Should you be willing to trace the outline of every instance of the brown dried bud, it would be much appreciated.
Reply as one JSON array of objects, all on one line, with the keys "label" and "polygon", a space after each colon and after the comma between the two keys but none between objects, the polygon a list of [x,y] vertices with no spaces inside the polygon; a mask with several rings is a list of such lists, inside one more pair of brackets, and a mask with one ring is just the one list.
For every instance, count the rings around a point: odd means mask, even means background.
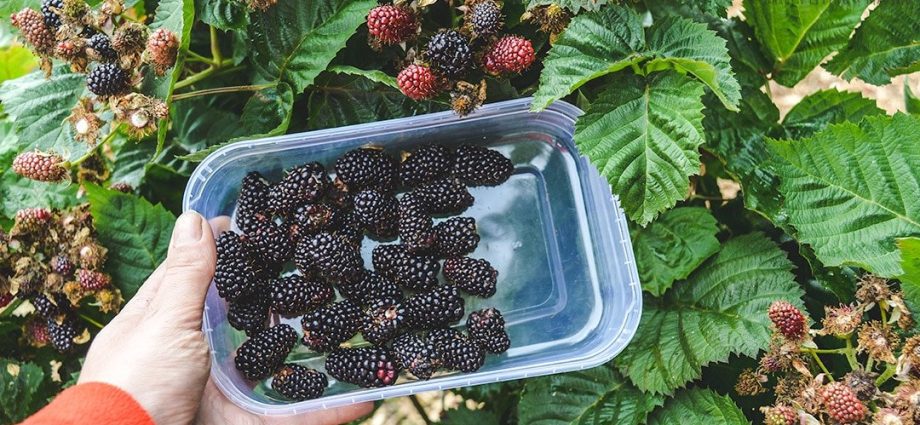
[{"label": "brown dried bud", "polygon": [[261,12],[265,12],[276,4],[277,4],[278,0],[245,0],[250,9],[256,10]]},{"label": "brown dried bud", "polygon": [[902,292],[896,291],[890,297],[888,303],[892,309],[892,313],[889,322],[896,321],[899,327],[903,330],[907,330],[913,327],[914,321],[912,318],[912,314],[903,299]]},{"label": "brown dried bud", "polygon": [[62,292],[68,299],[70,303],[74,305],[78,305],[81,299],[86,295],[86,291],[79,282],[75,281],[69,281],[64,284]]},{"label": "brown dried bud", "polygon": [[68,174],[67,169],[60,165],[65,161],[60,156],[54,153],[44,153],[36,151],[32,152],[24,152],[16,156],[12,165],[12,169],[18,174],[22,176],[33,180],[51,182],[61,181],[67,178]]},{"label": "brown dried bud", "polygon": [[777,382],[774,387],[774,391],[778,403],[791,403],[799,398],[809,383],[809,379],[801,375],[795,374],[788,374],[788,375],[777,378]]},{"label": "brown dried bud", "polygon": [[882,408],[874,413],[872,425],[910,425],[914,424],[913,418],[905,415],[896,409],[890,408]]},{"label": "brown dried bud", "polygon": [[891,292],[888,280],[871,274],[865,274],[857,284],[858,288],[856,293],[856,297],[860,302],[868,304],[873,303],[877,303],[883,301],[887,301],[891,295]]},{"label": "brown dried bud", "polygon": [[874,398],[878,390],[875,384],[875,381],[879,374],[872,372],[867,372],[860,370],[855,370],[845,375],[844,382],[852,389],[854,393],[861,401],[868,402]]},{"label": "brown dried bud", "polygon": [[71,115],[67,118],[73,127],[75,139],[88,144],[91,146],[95,146],[98,136],[99,131],[104,123],[94,112],[94,105],[92,99],[86,98],[81,98],[72,110]]},{"label": "brown dried bud", "polygon": [[857,352],[868,352],[868,355],[875,360],[890,363],[897,362],[892,352],[900,344],[900,338],[879,321],[873,321],[864,325],[859,329]]},{"label": "brown dried bud", "polygon": [[565,9],[555,4],[551,4],[546,6],[540,6],[535,8],[530,11],[530,20],[539,25],[541,31],[547,34],[556,35],[562,32],[568,25],[573,15]]},{"label": "brown dried bud", "polygon": [[119,311],[124,302],[124,300],[120,292],[117,288],[112,287],[106,288],[95,293],[96,302],[101,312],[106,313]]},{"label": "brown dried bud", "polygon": [[905,374],[912,372],[914,376],[918,375],[917,371],[920,371],[920,335],[913,335],[906,340],[902,348],[901,354],[898,359],[898,370]]},{"label": "brown dried bud", "polygon": [[840,337],[844,337],[851,334],[862,322],[862,317],[863,313],[861,308],[857,308],[847,305],[841,305],[833,308],[825,306],[825,317],[822,321],[823,328],[820,333],[827,335],[832,335]]},{"label": "brown dried bud", "polygon": [[128,69],[135,68],[139,63],[141,55],[146,47],[148,38],[148,30],[146,26],[142,24],[133,22],[128,22],[119,27],[115,32],[112,38],[112,46],[119,55],[122,68]]},{"label": "brown dried bud", "polygon": [[130,94],[114,99],[110,105],[115,115],[115,121],[126,124],[123,128],[134,138],[141,138],[156,131],[158,121],[167,117],[168,113],[168,108],[166,104],[160,100],[155,98],[149,97],[139,93],[130,93]]},{"label": "brown dried bud", "polygon": [[756,372],[755,370],[749,368],[743,370],[739,376],[736,384],[734,388],[739,395],[746,396],[752,396],[760,394],[766,391],[763,385],[767,380],[767,377]]},{"label": "brown dried bud", "polygon": [[471,113],[476,109],[481,106],[486,98],[486,83],[483,79],[478,85],[464,81],[461,81],[456,84],[455,88],[450,94],[450,100],[452,108],[458,116],[462,117]]},{"label": "brown dried bud", "polygon": [[55,38],[53,33],[46,25],[42,14],[34,9],[25,8],[11,16],[11,22],[13,26],[19,28],[26,42],[32,46],[36,53],[40,55],[48,55],[53,52],[55,45]]},{"label": "brown dried bud", "polygon": [[152,65],[157,75],[164,75],[166,71],[175,64],[177,57],[179,42],[175,34],[164,28],[159,28],[151,34],[147,42],[145,57],[148,63]]},{"label": "brown dried bud", "polygon": [[93,270],[97,270],[101,269],[106,259],[107,249],[94,241],[81,246],[78,252],[79,260],[81,268]]}]

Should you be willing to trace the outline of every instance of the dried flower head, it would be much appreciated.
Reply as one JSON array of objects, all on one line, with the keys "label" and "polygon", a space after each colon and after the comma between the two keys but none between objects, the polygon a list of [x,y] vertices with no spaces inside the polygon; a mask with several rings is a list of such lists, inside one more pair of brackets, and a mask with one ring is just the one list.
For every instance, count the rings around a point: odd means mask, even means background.
[{"label": "dried flower head", "polygon": [[920,370],[920,335],[913,335],[906,340],[902,348],[901,353],[897,361],[899,375],[905,376],[912,372],[916,376]]},{"label": "dried flower head", "polygon": [[63,286],[62,293],[67,297],[71,304],[78,305],[81,299],[86,295],[86,291],[79,282],[75,281],[67,281]]},{"label": "dried flower head", "polygon": [[897,362],[892,352],[900,343],[900,338],[879,321],[872,321],[860,327],[858,334],[858,352],[867,352],[870,357],[876,360],[891,363]]},{"label": "dried flower head", "polygon": [[153,133],[157,128],[157,124],[159,120],[165,118],[168,114],[168,108],[165,103],[158,99],[146,96],[139,93],[132,93],[116,98],[109,104],[115,115],[115,121],[119,123],[125,123],[123,127],[133,138],[141,138]]},{"label": "dried flower head", "polygon": [[868,372],[860,370],[856,370],[849,373],[844,376],[844,381],[853,391],[856,396],[862,401],[867,402],[872,400],[878,392],[875,381],[879,374],[872,372]]},{"label": "dried flower head", "polygon": [[915,423],[912,418],[906,417],[899,410],[892,408],[882,408],[874,413],[872,425],[907,425]]},{"label": "dried flower head", "polygon": [[92,99],[88,98],[81,98],[77,103],[72,110],[68,120],[73,127],[75,139],[88,144],[91,146],[95,146],[98,136],[99,131],[104,123],[94,112],[94,105]]},{"label": "dried flower head", "polygon": [[778,403],[790,404],[798,400],[811,381],[811,379],[799,374],[792,373],[777,378],[776,384],[773,389]]},{"label": "dried flower head", "polygon": [[112,38],[112,47],[119,54],[121,68],[128,69],[137,67],[140,62],[142,54],[146,48],[148,37],[148,30],[146,26],[142,24],[133,22],[127,22],[118,28],[115,32]]},{"label": "dried flower head", "polygon": [[124,302],[121,292],[117,288],[111,287],[96,292],[95,297],[100,311],[104,313],[115,312],[119,311]]},{"label": "dried flower head", "polygon": [[907,330],[913,327],[914,321],[911,313],[903,299],[902,293],[899,291],[895,291],[890,297],[888,303],[892,310],[891,316],[888,323],[896,322],[901,330]]},{"label": "dried flower head", "polygon": [[865,304],[877,303],[881,301],[886,301],[891,297],[891,292],[888,280],[871,274],[866,274],[861,278],[857,284],[858,288],[856,294],[857,300]]},{"label": "dried flower head", "polygon": [[893,406],[900,412],[911,412],[912,416],[916,416],[920,411],[920,386],[920,382],[916,379],[910,379],[902,383],[893,392],[893,399],[889,404]]},{"label": "dried flower head", "polygon": [[455,88],[450,94],[451,107],[458,115],[462,117],[467,115],[482,105],[486,97],[486,83],[483,79],[478,85],[464,81],[461,81],[456,84]]},{"label": "dried flower head", "polygon": [[562,32],[568,25],[573,15],[565,9],[554,3],[549,5],[536,7],[529,12],[530,16],[530,20],[539,25],[540,31],[555,36]]},{"label": "dried flower head", "polygon": [[863,313],[861,308],[848,305],[840,305],[836,307],[829,307],[825,306],[825,316],[822,322],[822,327],[821,334],[843,337],[852,334],[862,322],[862,317]]},{"label": "dried flower head", "polygon": [[743,370],[739,376],[736,384],[734,388],[739,395],[746,396],[751,396],[763,393],[767,390],[762,385],[767,381],[767,377],[759,373],[752,369],[748,368]]}]

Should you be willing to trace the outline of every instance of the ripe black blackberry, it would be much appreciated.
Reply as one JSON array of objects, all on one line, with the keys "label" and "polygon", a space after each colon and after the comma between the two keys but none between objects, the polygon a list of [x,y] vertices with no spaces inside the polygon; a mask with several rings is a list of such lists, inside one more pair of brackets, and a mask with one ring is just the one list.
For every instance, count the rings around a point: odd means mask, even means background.
[{"label": "ripe black blackberry", "polygon": [[457,257],[465,255],[474,251],[479,242],[480,238],[477,232],[476,224],[474,219],[470,217],[454,217],[438,224],[434,227],[437,237],[437,251],[440,256],[444,258]]},{"label": "ripe black blackberry", "polygon": [[403,293],[396,284],[390,280],[385,278],[373,271],[365,270],[362,278],[356,282],[349,285],[339,285],[338,289],[342,296],[358,305],[365,306],[377,299],[401,297]]},{"label": "ripe black blackberry", "polygon": [[117,95],[125,93],[129,90],[130,80],[129,74],[114,63],[105,63],[97,65],[95,69],[88,73],[86,79],[87,87],[90,91],[98,96],[105,97]]},{"label": "ripe black blackberry", "polygon": [[422,197],[413,192],[405,195],[399,200],[399,219],[398,223],[400,240],[407,250],[414,253],[427,253],[432,252],[436,248],[437,238],[432,218],[428,212],[428,208]]},{"label": "ripe black blackberry", "polygon": [[253,232],[262,222],[272,219],[267,210],[267,204],[269,192],[269,183],[259,172],[250,172],[242,179],[240,193],[237,203],[236,218],[237,226],[245,233]]},{"label": "ripe black blackberry", "polygon": [[246,237],[249,242],[251,252],[265,262],[280,264],[289,261],[293,256],[294,247],[288,229],[270,220],[253,221],[251,232],[247,233]]},{"label": "ripe black blackberry", "polygon": [[445,368],[452,370],[457,370],[468,373],[476,371],[484,364],[485,354],[482,348],[461,332],[447,328],[431,330],[428,335],[429,340],[433,343],[442,361]]},{"label": "ripe black blackberry", "polygon": [[54,9],[60,11],[64,8],[63,0],[42,0],[41,11],[45,25],[53,31],[60,27],[62,24],[60,17]]},{"label": "ripe black blackberry", "polygon": [[359,307],[350,301],[345,300],[311,311],[304,315],[301,322],[304,330],[303,343],[312,349],[318,351],[330,351],[335,349],[342,343],[348,340],[358,333],[363,323],[363,313]]},{"label": "ripe black blackberry", "polygon": [[315,234],[325,229],[331,224],[334,212],[332,208],[328,205],[320,203],[307,203],[301,205],[295,209],[290,219],[289,230],[294,241],[299,241],[302,236]]},{"label": "ripe black blackberry", "polygon": [[492,308],[488,308],[472,312],[467,319],[467,330],[471,339],[488,352],[493,353],[504,353],[510,346],[510,340],[505,329],[505,321],[499,310]]},{"label": "ripe black blackberry", "polygon": [[387,386],[395,383],[400,372],[394,355],[389,349],[382,347],[367,347],[365,348],[348,348],[335,350],[327,356],[325,364],[326,371],[333,377],[339,380],[366,388]]},{"label": "ripe black blackberry", "polygon": [[462,290],[468,294],[488,298],[495,294],[496,288],[498,271],[493,268],[489,262],[483,259],[476,259],[465,257],[458,257],[445,260],[444,265],[444,277],[450,282],[458,286]]},{"label": "ripe black blackberry", "polygon": [[440,271],[440,264],[437,257],[426,255],[418,255],[407,252],[405,252],[398,257],[395,265],[394,280],[397,284],[408,289],[415,290],[424,290],[432,288],[438,284],[438,280],[437,276]]},{"label": "ripe black blackberry", "polygon": [[349,151],[336,161],[335,166],[337,177],[346,185],[349,193],[355,193],[364,189],[374,189],[388,194],[395,190],[398,178],[396,161],[380,149],[376,148],[360,148]]},{"label": "ripe black blackberry", "polygon": [[379,299],[369,304],[365,311],[366,316],[364,325],[361,332],[365,339],[375,345],[382,345],[398,335],[405,320],[405,308],[403,304],[403,299],[400,297],[386,298]]},{"label": "ripe black blackberry", "polygon": [[58,351],[62,353],[71,351],[75,346],[74,338],[76,338],[79,332],[77,319],[68,314],[64,314],[57,318],[51,318],[46,321],[48,335],[52,346]]},{"label": "ripe black blackberry", "polygon": [[446,326],[461,319],[464,314],[464,300],[455,286],[449,285],[437,287],[425,292],[421,292],[407,299],[406,304],[407,325],[415,329],[429,329]]},{"label": "ripe black blackberry", "polygon": [[228,304],[227,320],[232,327],[245,332],[247,336],[251,337],[266,329],[269,313],[269,304],[268,300],[259,290],[252,294],[238,299]]},{"label": "ripe black blackberry", "polygon": [[359,221],[354,211],[349,210],[347,211],[341,210],[334,215],[333,224],[330,228],[333,235],[340,237],[356,249],[360,249],[364,236],[364,230]]},{"label": "ripe black blackberry", "polygon": [[215,285],[220,296],[229,301],[233,301],[249,293],[257,286],[259,278],[257,274],[258,269],[254,265],[254,260],[243,238],[234,232],[226,231],[220,235],[217,241],[217,261],[214,276]]},{"label": "ripe black blackberry", "polygon": [[503,17],[501,11],[501,7],[493,1],[489,0],[483,0],[475,3],[468,8],[466,19],[467,28],[473,35],[477,37],[494,35],[501,29],[503,22]]},{"label": "ripe black blackberry", "polygon": [[380,238],[391,238],[396,236],[398,222],[399,212],[397,200],[394,196],[381,193],[375,190],[362,190],[354,195],[353,201],[354,205],[354,214],[359,224],[371,234]]},{"label": "ripe black blackberry", "polygon": [[404,185],[411,187],[418,187],[438,180],[450,174],[453,164],[453,156],[449,149],[441,145],[427,145],[418,148],[411,152],[403,154],[403,159],[399,169],[401,180]]},{"label": "ripe black blackberry", "polygon": [[379,245],[374,248],[372,252],[372,262],[375,272],[391,281],[395,280],[396,274],[396,266],[400,259],[405,253],[405,246],[398,244],[391,244],[387,245]]},{"label": "ripe black blackberry", "polygon": [[271,384],[272,388],[283,396],[296,401],[300,401],[317,398],[321,396],[328,385],[328,381],[325,374],[314,369],[311,369],[301,365],[293,364],[284,364],[274,375]]},{"label": "ripe black blackberry", "polygon": [[317,201],[324,194],[331,183],[324,167],[316,161],[295,167],[287,171],[285,177],[270,189],[268,204],[269,209],[281,215],[288,215],[300,204]]},{"label": "ripe black blackberry", "polygon": [[72,276],[76,268],[74,264],[67,255],[61,254],[54,257],[52,261],[52,270],[56,273],[60,274],[63,278],[68,278]]},{"label": "ripe black blackberry", "polygon": [[454,179],[443,179],[418,188],[416,192],[421,199],[425,203],[428,213],[438,215],[454,215],[462,213],[473,204],[474,198],[467,189],[465,185]]},{"label": "ripe black blackberry", "polygon": [[272,311],[284,317],[300,316],[310,310],[321,306],[333,301],[335,295],[331,286],[322,282],[312,281],[300,275],[293,275],[271,280],[268,284],[268,298],[271,304]]},{"label": "ripe black blackberry", "polygon": [[297,246],[294,257],[294,262],[304,275],[308,275],[315,269],[322,278],[334,283],[345,282],[354,282],[361,278],[363,267],[362,260],[357,249],[342,237],[326,232],[322,232],[304,239]]},{"label": "ripe black blackberry", "polygon": [[66,296],[62,293],[53,293],[50,298],[44,294],[37,294],[30,300],[35,309],[43,318],[48,319],[54,318],[60,315],[71,311],[71,305]]},{"label": "ripe black blackberry", "polygon": [[434,71],[450,79],[456,79],[462,77],[472,65],[472,51],[470,47],[469,40],[459,32],[451,29],[440,31],[430,38],[425,55],[431,66]]},{"label": "ripe black blackberry", "polygon": [[468,186],[494,186],[502,183],[508,179],[513,171],[513,162],[499,152],[481,146],[463,145],[456,150],[452,175]]},{"label": "ripe black blackberry", "polygon": [[436,370],[440,367],[442,362],[434,345],[413,334],[405,334],[395,339],[392,345],[399,367],[407,371],[420,380],[428,380]]},{"label": "ripe black blackberry", "polygon": [[106,35],[98,32],[87,40],[87,47],[91,48],[102,62],[114,62],[118,60],[118,54],[112,46],[110,38]]},{"label": "ripe black blackberry", "polygon": [[281,367],[285,359],[296,343],[297,334],[293,327],[285,324],[279,324],[263,331],[243,343],[237,350],[234,361],[237,369],[249,380],[260,380],[270,376]]}]

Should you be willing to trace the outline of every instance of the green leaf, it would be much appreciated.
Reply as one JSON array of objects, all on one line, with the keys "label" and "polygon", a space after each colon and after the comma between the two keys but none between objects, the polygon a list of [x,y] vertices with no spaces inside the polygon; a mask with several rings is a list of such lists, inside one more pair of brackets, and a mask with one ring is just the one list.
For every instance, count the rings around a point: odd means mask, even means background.
[{"label": "green leaf", "polygon": [[861,16],[871,0],[849,0],[845,1],[827,0],[800,1],[796,0],[745,0],[744,4],[746,21],[754,28],[756,38],[774,60],[772,74],[775,81],[786,86],[793,86],[810,72],[829,55],[845,46],[853,29],[860,21]]},{"label": "green leaf", "polygon": [[0,359],[0,419],[5,423],[16,423],[24,419],[45,404],[45,397],[49,394],[42,394],[41,389],[45,375],[43,369],[32,362],[22,363],[17,363],[7,359]]},{"label": "green leaf", "polygon": [[880,116],[866,118],[858,125],[849,122],[830,126],[810,138],[797,141],[772,140],[767,143],[777,157],[776,167],[782,180],[779,190],[785,198],[785,208],[801,242],[811,244],[818,258],[827,266],[856,265],[883,277],[893,277],[902,273],[894,238],[920,234],[920,155],[920,146],[915,139],[920,132],[920,117],[899,114],[892,117]]},{"label": "green leaf", "polygon": [[915,114],[920,114],[920,99],[911,91],[909,81],[905,79],[904,84],[904,94],[906,110],[908,113]]},{"label": "green leaf", "polygon": [[153,205],[142,197],[104,189],[94,185],[86,185],[86,190],[94,223],[101,243],[109,249],[105,270],[112,275],[113,281],[123,293],[126,299],[132,297],[140,286],[165,258],[175,218],[161,205]]},{"label": "green leaf", "polygon": [[654,412],[649,419],[649,425],[683,424],[688,425],[745,425],[750,424],[742,411],[728,395],[723,396],[709,389],[697,389],[682,390],[672,398],[668,399],[664,406]]},{"label": "green leaf", "polygon": [[380,70],[364,70],[352,66],[342,65],[333,65],[327,71],[339,74],[361,76],[374,82],[383,84],[397,90],[399,89],[396,78],[391,76]]},{"label": "green leaf", "polygon": [[248,11],[245,2],[237,0],[200,0],[195,2],[196,14],[203,23],[214,27],[223,31],[234,30],[241,30],[246,28],[249,22]]},{"label": "green leaf", "polygon": [[873,100],[862,97],[860,93],[848,92],[840,92],[833,88],[816,92],[804,98],[789,111],[785,117],[782,124],[785,132],[785,138],[801,138],[810,136],[830,124],[848,121],[857,122],[866,116],[884,114],[884,111],[877,107]]},{"label": "green leaf", "polygon": [[[149,26],[152,31],[163,27],[175,34],[179,41],[179,52],[186,51],[189,47],[191,30],[194,22],[195,6],[193,0],[160,0],[156,8],[153,21]],[[176,64],[162,76],[157,76],[152,72],[147,73],[147,79],[143,86],[143,91],[147,94],[163,99],[170,108],[172,104],[172,93],[183,68],[184,55],[180,54],[177,59]],[[158,125],[157,142],[157,154],[162,151],[168,130],[167,119],[161,119]]]},{"label": "green leaf", "polygon": [[623,377],[610,364],[575,372],[546,376],[527,381],[518,407],[519,423],[536,425],[551,424],[577,424],[581,425],[598,424],[637,424],[644,423],[647,415],[656,407],[663,403],[664,397],[652,394],[644,394]]},{"label": "green leaf", "polygon": [[499,419],[494,413],[483,410],[471,410],[462,403],[457,409],[445,410],[439,423],[445,425],[500,425]]},{"label": "green leaf", "polygon": [[27,74],[35,69],[38,63],[35,57],[30,50],[20,45],[12,45],[0,49],[0,82],[13,79],[18,78]]},{"label": "green leaf", "polygon": [[305,2],[296,0],[282,0],[266,12],[253,15],[253,21],[249,28],[252,45],[252,65],[260,79],[267,82],[283,80],[290,84],[294,93],[302,93],[328,65],[365,18],[369,10],[377,3],[373,0],[338,0]]},{"label": "green leaf", "polygon": [[710,22],[710,27],[716,30],[717,34],[726,41],[726,46],[731,57],[730,64],[733,71],[740,84],[745,87],[759,87],[766,83],[765,73],[771,68],[771,60],[767,59],[762,50],[754,38],[754,31],[747,23],[736,18],[730,19],[721,19]]},{"label": "green leaf", "polygon": [[665,213],[647,227],[633,232],[633,244],[635,251],[635,256],[643,289],[658,297],[672,286],[674,281],[684,279],[704,261],[719,250],[719,242],[715,236],[719,230],[715,219],[707,209],[696,207],[686,207],[673,209]]},{"label": "green leaf", "polygon": [[580,12],[582,10],[590,11],[597,10],[609,2],[606,0],[528,0],[526,9],[531,9],[538,6],[555,4],[576,13]]},{"label": "green leaf", "polygon": [[77,158],[87,151],[88,145],[75,141],[70,132],[70,125],[65,121],[84,90],[85,75],[66,73],[65,67],[57,67],[50,79],[46,79],[42,71],[34,72],[18,79],[5,81],[0,86],[0,101],[4,110],[16,124],[16,130],[19,137],[19,150],[24,151],[36,149],[46,151],[53,150],[68,160]]},{"label": "green leaf", "polygon": [[920,238],[913,237],[909,238],[898,239],[897,243],[900,253],[900,259],[903,272],[898,278],[900,280],[905,299],[910,305],[912,311],[918,311],[915,309],[920,308]]},{"label": "green leaf", "polygon": [[784,299],[799,305],[803,292],[791,272],[793,266],[781,249],[762,234],[755,233],[734,238],[724,244],[720,252],[708,260],[685,280],[678,282],[658,300],[647,297],[637,333],[630,345],[614,360],[617,366],[640,390],[656,393],[668,393],[701,376],[702,367],[714,362],[726,362],[731,354],[753,356],[770,342],[770,322],[765,312],[773,301]]},{"label": "green leaf", "polygon": [[830,72],[848,79],[859,78],[871,84],[882,85],[890,83],[891,77],[920,70],[920,18],[917,13],[917,4],[905,1],[883,1],[878,4],[856,30],[849,42],[825,67]]},{"label": "green leaf", "polygon": [[655,218],[659,212],[671,207],[686,196],[689,186],[688,176],[698,173],[700,165],[698,147],[703,143],[702,104],[703,85],[694,80],[685,78],[672,71],[655,75],[648,79],[629,75],[619,76],[604,88],[586,113],[576,122],[575,143],[609,181],[614,192],[621,197],[624,209],[630,218],[643,226]]}]

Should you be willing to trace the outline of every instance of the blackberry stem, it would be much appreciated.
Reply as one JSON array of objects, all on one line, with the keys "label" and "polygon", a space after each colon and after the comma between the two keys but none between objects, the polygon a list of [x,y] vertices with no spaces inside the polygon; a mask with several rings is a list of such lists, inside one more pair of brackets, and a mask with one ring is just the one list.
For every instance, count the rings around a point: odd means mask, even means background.
[{"label": "blackberry stem", "polygon": [[11,315],[13,311],[17,309],[23,302],[24,299],[16,298],[8,305],[5,308],[0,314],[0,318],[5,318]]},{"label": "blackberry stem", "polygon": [[256,91],[277,86],[277,83],[268,83],[260,85],[254,85],[232,86],[200,90],[174,95],[172,99],[174,102],[177,101],[194,97],[214,94],[247,91]]},{"label": "blackberry stem", "polygon": [[433,421],[429,417],[427,413],[422,405],[418,399],[416,395],[410,395],[409,398],[418,413],[422,418],[426,425],[433,425]]},{"label": "blackberry stem", "polygon": [[205,63],[209,64],[213,66],[216,63],[211,59],[198,54],[190,50],[186,51],[187,58],[186,56],[187,60]]},{"label": "blackberry stem", "polygon": [[212,59],[215,64],[221,64],[223,60],[218,40],[218,36],[216,28],[213,26],[209,26],[210,34],[210,44],[212,56]]},{"label": "blackberry stem", "polygon": [[[174,86],[174,90],[176,90],[189,86],[209,77],[226,66],[232,64],[232,59],[226,59],[214,65],[209,66],[208,68],[200,72],[193,74],[178,82]],[[235,68],[227,68],[231,70]]]},{"label": "blackberry stem", "polygon": [[87,322],[93,325],[99,329],[102,329],[104,325],[103,325],[97,321],[89,317],[82,313],[81,312],[78,316]]},{"label": "blackberry stem", "polygon": [[895,365],[888,364],[885,369],[883,373],[879,376],[875,382],[876,386],[880,386],[893,376],[895,375],[897,368]]},{"label": "blackberry stem", "polygon": [[94,155],[101,147],[108,143],[112,141],[117,134],[121,126],[116,126],[118,127],[113,128],[106,137],[92,148],[85,153],[85,154],[73,161],[62,164],[66,168],[77,166]]}]

